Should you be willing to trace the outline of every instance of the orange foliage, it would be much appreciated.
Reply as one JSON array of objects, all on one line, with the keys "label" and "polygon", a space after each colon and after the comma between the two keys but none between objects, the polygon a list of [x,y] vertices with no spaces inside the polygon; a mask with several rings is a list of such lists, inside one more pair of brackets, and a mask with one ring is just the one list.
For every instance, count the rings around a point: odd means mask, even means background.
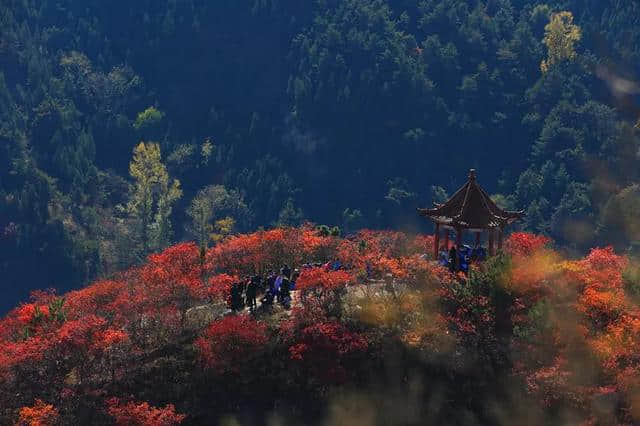
[{"label": "orange foliage", "polygon": [[530,306],[542,297],[551,291],[550,283],[559,275],[561,271],[559,259],[556,253],[550,250],[536,250],[527,255],[515,255],[512,259],[512,264],[508,275],[505,280],[504,285],[512,292],[517,295],[527,297],[527,304]]},{"label": "orange foliage", "polygon": [[417,235],[409,242],[408,247],[408,254],[429,254],[432,252],[434,245],[434,235]]},{"label": "orange foliage", "polygon": [[399,260],[398,266],[404,269],[397,274],[404,278],[415,287],[426,288],[434,288],[449,284],[452,280],[452,276],[448,269],[439,264],[426,259],[416,254]]},{"label": "orange foliage", "polygon": [[372,278],[380,278],[388,273],[398,277],[405,277],[406,270],[400,259],[407,256],[424,253],[430,250],[425,245],[432,243],[432,237],[419,236],[412,238],[403,233],[391,231],[379,231],[363,230],[350,239],[342,240],[337,248],[338,256],[343,264],[358,271],[366,271]]},{"label": "orange foliage", "polygon": [[53,405],[44,403],[41,399],[36,399],[35,404],[29,407],[22,407],[19,411],[19,416],[17,425],[22,426],[48,426],[56,424],[59,418],[59,414]]},{"label": "orange foliage", "polygon": [[619,316],[627,303],[623,288],[623,278],[622,273],[628,262],[627,258],[615,254],[612,247],[593,249],[585,259],[567,264],[566,268],[568,275],[583,285],[583,291],[579,300],[579,310],[584,313],[593,321],[601,325],[605,325]]},{"label": "orange foliage", "polygon": [[505,251],[512,255],[527,256],[532,254],[537,251],[542,249],[548,245],[551,241],[548,237],[524,232],[517,232],[512,234],[511,234],[505,243]]},{"label": "orange foliage", "polygon": [[640,343],[640,318],[634,317],[627,315],[623,315],[618,321],[608,326],[605,332],[595,337],[592,342],[592,346],[596,352],[601,358],[605,367],[613,372],[617,370],[620,365],[629,365],[635,360],[638,347]]}]

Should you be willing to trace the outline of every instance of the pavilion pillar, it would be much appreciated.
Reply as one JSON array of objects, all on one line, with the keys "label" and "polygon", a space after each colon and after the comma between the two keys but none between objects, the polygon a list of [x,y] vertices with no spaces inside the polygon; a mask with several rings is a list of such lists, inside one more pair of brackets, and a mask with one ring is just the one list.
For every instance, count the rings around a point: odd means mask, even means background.
[{"label": "pavilion pillar", "polygon": [[450,243],[450,239],[449,230],[445,228],[444,233],[445,231],[445,248],[448,253]]},{"label": "pavilion pillar", "polygon": [[456,245],[458,249],[462,244],[462,228],[458,227],[456,229]]},{"label": "pavilion pillar", "polygon": [[501,251],[503,246],[503,230],[502,226],[501,226],[498,231],[498,251]]},{"label": "pavilion pillar", "polygon": [[495,255],[494,242],[494,230],[493,228],[489,228],[488,230],[489,246],[489,254],[490,256],[494,256]]},{"label": "pavilion pillar", "polygon": [[434,244],[434,260],[438,260],[439,251],[440,233],[440,224],[436,223],[435,229]]},{"label": "pavilion pillar", "polygon": [[480,246],[481,233],[480,232],[476,232],[476,235],[475,246],[478,247]]}]

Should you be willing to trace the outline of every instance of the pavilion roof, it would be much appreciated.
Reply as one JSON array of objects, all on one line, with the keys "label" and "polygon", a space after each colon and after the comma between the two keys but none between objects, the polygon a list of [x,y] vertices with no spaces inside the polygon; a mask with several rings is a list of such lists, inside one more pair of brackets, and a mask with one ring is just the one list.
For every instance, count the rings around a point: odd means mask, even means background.
[{"label": "pavilion roof", "polygon": [[465,185],[461,188],[450,198],[442,204],[436,204],[434,208],[418,208],[419,215],[427,217],[439,224],[456,227],[476,229],[486,229],[504,226],[524,217],[524,211],[507,211],[497,206],[483,188],[477,183],[475,169],[469,171],[469,178]]}]

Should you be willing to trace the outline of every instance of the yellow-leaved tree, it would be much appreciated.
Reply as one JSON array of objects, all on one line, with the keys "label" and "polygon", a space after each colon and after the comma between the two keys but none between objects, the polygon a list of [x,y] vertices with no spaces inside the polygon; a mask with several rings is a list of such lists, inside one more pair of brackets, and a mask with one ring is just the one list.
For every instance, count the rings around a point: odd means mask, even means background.
[{"label": "yellow-leaved tree", "polygon": [[211,233],[211,239],[215,242],[219,242],[232,233],[236,223],[235,219],[231,217],[227,216],[215,222],[213,229],[214,232]]},{"label": "yellow-leaved tree", "polygon": [[545,35],[543,41],[547,48],[548,52],[548,58],[542,61],[541,66],[542,72],[547,72],[552,65],[568,60],[572,60],[576,58],[575,45],[581,38],[581,32],[580,27],[574,24],[572,12],[567,11],[563,11],[551,15],[550,21],[545,27]]},{"label": "yellow-leaved tree", "polygon": [[132,160],[129,166],[129,172],[134,181],[131,187],[128,207],[130,214],[139,222],[139,237],[144,255],[150,250],[162,248],[170,244],[172,232],[170,218],[172,206],[182,195],[179,181],[175,179],[170,179],[169,175],[165,166],[162,162],[160,146],[156,143],[147,143],[141,142],[134,148]]},{"label": "yellow-leaved tree", "polygon": [[192,201],[190,206],[187,210],[187,214],[192,220],[186,224],[186,230],[199,244],[201,248],[206,249],[210,242],[219,242],[239,229],[246,229],[250,220],[251,213],[242,196],[237,190],[228,189],[221,185],[210,185],[200,190]]}]

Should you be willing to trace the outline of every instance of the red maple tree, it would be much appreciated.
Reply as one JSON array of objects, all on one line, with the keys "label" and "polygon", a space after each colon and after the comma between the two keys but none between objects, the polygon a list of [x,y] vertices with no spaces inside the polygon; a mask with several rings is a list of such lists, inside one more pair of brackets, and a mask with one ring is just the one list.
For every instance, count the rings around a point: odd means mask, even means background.
[{"label": "red maple tree", "polygon": [[356,358],[363,355],[368,347],[367,340],[361,335],[348,329],[340,323],[333,321],[325,321],[304,326],[295,332],[293,342],[289,348],[289,353],[292,360],[300,364],[304,369],[323,382],[330,383],[341,383],[347,380],[349,375],[346,366]]},{"label": "red maple tree", "polygon": [[253,319],[247,315],[230,315],[220,320],[213,322],[197,340],[194,344],[198,351],[201,362],[208,368],[212,369],[221,374],[226,373],[237,373],[244,369],[263,350],[268,340],[265,325]]},{"label": "red maple tree", "polygon": [[173,426],[182,423],[186,415],[175,412],[175,408],[171,403],[163,408],[155,407],[146,402],[123,402],[117,398],[112,398],[107,401],[107,411],[114,419],[116,424],[120,426]]}]

